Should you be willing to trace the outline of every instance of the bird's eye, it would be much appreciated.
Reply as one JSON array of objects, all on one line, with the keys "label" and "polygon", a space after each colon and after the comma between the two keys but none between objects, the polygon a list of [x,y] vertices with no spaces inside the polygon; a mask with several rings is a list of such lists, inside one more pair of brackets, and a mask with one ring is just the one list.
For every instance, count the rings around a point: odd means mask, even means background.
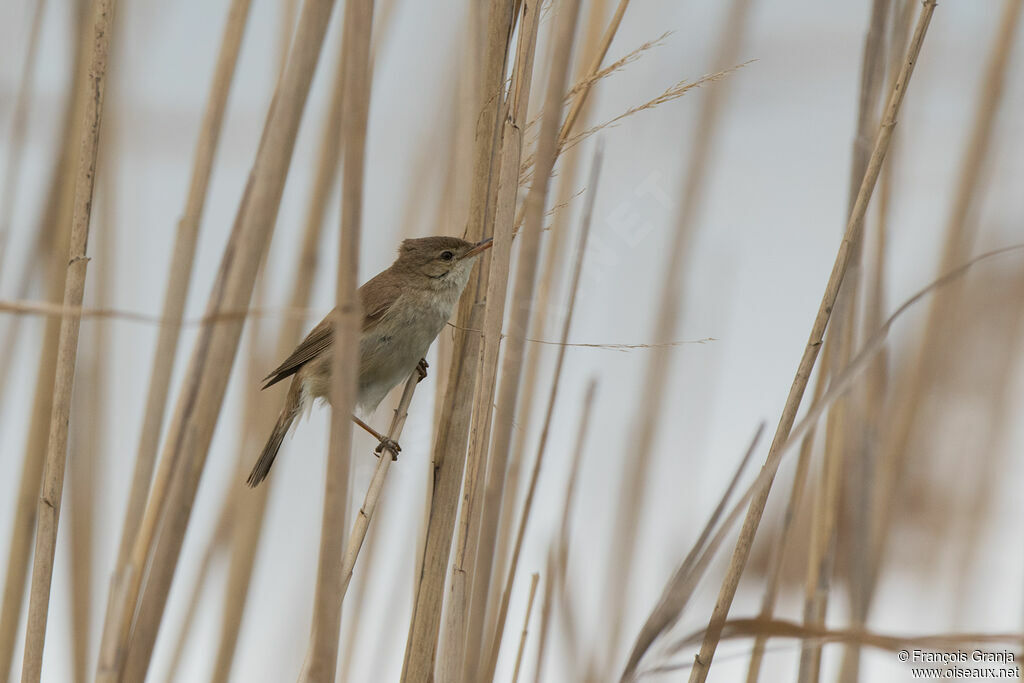
[{"label": "bird's eye", "polygon": [[454,252],[446,250],[440,254],[440,258],[445,261],[451,261],[454,257]]}]

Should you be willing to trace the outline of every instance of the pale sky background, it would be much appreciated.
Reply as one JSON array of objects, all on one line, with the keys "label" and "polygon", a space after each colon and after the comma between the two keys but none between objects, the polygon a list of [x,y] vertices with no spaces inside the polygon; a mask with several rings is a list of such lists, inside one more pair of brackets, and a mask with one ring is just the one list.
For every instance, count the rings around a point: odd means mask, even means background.
[{"label": "pale sky background", "polygon": [[[742,60],[756,60],[714,87],[728,87],[728,100],[686,279],[685,310],[675,339],[715,339],[676,348],[655,455],[626,632],[633,637],[671,572],[689,549],[760,421],[774,429],[844,228],[862,46],[870,2],[756,1]],[[174,233],[187,190],[193,147],[228,2],[179,1],[172,3],[121,3],[105,132],[116,129],[121,153],[117,182],[117,247],[112,308],[159,314]],[[602,134],[606,150],[590,255],[570,341],[622,343],[649,342],[681,180],[702,89],[629,119]],[[899,154],[889,267],[888,312],[933,278],[943,225],[984,65],[1003,3],[996,0],[945,0],[937,9],[899,122]],[[361,282],[391,263],[414,183],[415,158],[447,118],[464,24],[463,2],[398,0],[392,28],[378,52],[370,114]],[[604,561],[623,464],[631,457],[629,431],[646,359],[644,352],[576,349],[568,353],[546,468],[521,568],[539,571],[559,517],[582,391],[589,376],[601,379],[577,499],[570,572],[577,584],[585,638],[600,633]],[[319,408],[285,445],[278,465],[232,681],[293,681],[301,665],[310,624],[323,490],[321,483],[329,412]],[[870,624],[882,632],[1021,631],[1023,554],[1019,541],[1021,461],[1010,459],[1002,490],[991,491],[996,513],[974,583],[965,587],[888,571],[879,590]],[[352,680],[398,680],[412,595],[414,527],[419,527],[431,444],[433,376],[416,397],[371,535],[381,534],[379,578],[372,586]],[[254,0],[203,221],[187,316],[201,315],[259,138],[274,80],[280,11],[275,1]],[[675,84],[707,73],[726,2],[643,0],[632,4],[608,55],[613,60],[670,29],[664,43],[596,87],[591,120],[603,121]],[[98,636],[129,483],[156,336],[152,325],[110,321],[112,377],[106,447],[100,458],[106,490],[97,520],[94,637]],[[38,214],[67,81],[68,30],[64,2],[47,6],[10,252],[0,279],[0,298],[12,299]],[[234,473],[244,362],[236,366],[196,503],[149,680],[163,681],[181,617],[225,487]],[[1024,50],[1017,49],[1011,66],[981,211],[978,250],[1024,241],[1020,184],[1024,172]],[[269,306],[284,304],[312,177],[340,21],[338,4],[307,109],[271,248]],[[27,320],[0,416],[0,546],[5,561],[29,410],[10,398],[32,390],[42,320]],[[11,118],[31,12],[26,0],[0,2],[0,159],[6,158]],[[68,545],[58,545],[44,680],[70,681]],[[226,561],[216,563],[179,682],[207,679],[217,631]],[[317,317],[332,306],[338,199],[334,199],[313,299]],[[676,629],[680,635],[705,626],[732,539]],[[709,681],[734,681],[744,673],[748,640],[722,645]],[[862,680],[906,680],[909,672],[889,654],[867,651]],[[767,664],[762,680],[794,680],[796,647],[785,640]],[[361,436],[354,463],[356,497],[360,499],[375,462]],[[748,576],[737,595],[733,615],[756,613],[761,582]],[[509,629],[520,629],[528,579],[523,579],[510,612]],[[196,333],[183,334],[172,390],[175,394]],[[793,468],[785,465],[769,509],[780,513]],[[970,610],[957,624],[951,618],[951,592],[967,592]],[[433,225],[433,209],[414,227],[418,235],[452,231],[454,227]],[[625,230],[615,221],[626,210],[642,216],[641,230]],[[563,680],[556,647],[548,660],[545,681]],[[799,616],[798,596],[787,594],[779,612],[790,619]],[[1024,436],[1019,428],[1005,440],[1008,452],[1020,454]],[[828,622],[842,626],[846,604],[836,599]],[[893,332],[899,336],[923,318],[912,313]],[[499,681],[511,675],[511,653],[503,652]],[[90,297],[101,262],[90,263]],[[826,649],[826,667],[836,664],[838,650]]]}]

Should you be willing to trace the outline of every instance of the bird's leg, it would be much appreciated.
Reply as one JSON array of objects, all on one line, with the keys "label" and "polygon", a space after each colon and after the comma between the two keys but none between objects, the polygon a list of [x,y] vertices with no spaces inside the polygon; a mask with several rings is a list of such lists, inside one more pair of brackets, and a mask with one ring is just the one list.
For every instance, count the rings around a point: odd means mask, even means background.
[{"label": "bird's leg", "polygon": [[352,421],[377,439],[380,442],[374,452],[380,455],[385,448],[392,454],[392,459],[396,461],[401,448],[397,442],[379,432],[362,420],[356,416],[352,414]]},{"label": "bird's leg", "polygon": [[427,376],[427,369],[429,366],[425,359],[420,359],[419,363],[418,363],[416,368],[419,374],[418,382],[423,381]]}]

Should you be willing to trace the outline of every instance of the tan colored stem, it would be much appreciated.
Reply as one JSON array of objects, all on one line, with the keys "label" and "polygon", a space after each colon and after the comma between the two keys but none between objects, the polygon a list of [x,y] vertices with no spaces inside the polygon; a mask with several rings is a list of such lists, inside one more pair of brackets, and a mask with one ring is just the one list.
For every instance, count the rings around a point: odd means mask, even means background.
[{"label": "tan colored stem", "polygon": [[[26,579],[31,558],[38,500],[45,458],[53,392],[58,341],[61,319],[55,316],[46,321],[40,347],[26,444],[14,513],[0,617],[0,679],[5,679],[11,671],[26,591]],[[76,167],[75,142],[79,139],[85,104],[85,84],[84,71],[88,57],[90,28],[83,1],[75,6],[75,19],[72,26],[75,43],[70,66],[73,73],[81,72],[83,76],[72,78],[72,91],[66,101],[62,119],[62,134],[46,197],[45,208],[38,224],[35,261],[45,274],[45,298],[52,306],[61,299],[64,289]],[[4,382],[12,353],[0,359],[0,387]],[[27,293],[28,277],[22,281]]]},{"label": "tan colored stem", "polygon": [[[293,310],[304,310],[309,306],[315,274],[320,262],[321,239],[331,191],[338,176],[341,146],[342,101],[344,92],[344,41],[340,41],[333,89],[320,143],[315,179],[311,190],[305,219],[301,246],[295,267],[288,307]],[[263,486],[247,490],[235,501],[240,507],[237,513],[236,529],[231,537],[231,553],[224,599],[224,612],[221,623],[221,635],[211,681],[215,683],[227,683],[230,677],[259,542],[261,538],[269,493],[277,479],[271,477]],[[275,358],[284,358],[301,339],[303,320],[297,316],[284,319],[278,331]],[[239,453],[240,467],[249,468],[252,452],[243,448]],[[263,374],[251,372],[252,392],[259,392],[258,379]]]},{"label": "tan colored stem", "polygon": [[[872,565],[867,583],[868,596],[873,593],[893,518],[893,501],[900,476],[908,461],[908,452],[918,409],[932,376],[931,370],[938,354],[943,327],[958,295],[958,290],[954,288],[938,295],[930,301],[919,348],[908,362],[909,368],[901,383],[902,387],[895,411],[883,436],[879,461],[885,465],[877,475],[875,498],[878,502],[872,519],[872,547],[869,553]],[[941,273],[948,271],[969,251],[974,239],[974,222],[968,219],[977,202],[983,169],[991,149],[996,114],[1003,95],[1010,54],[1014,45],[1024,3],[1015,0],[1005,2],[982,82],[970,136],[966,142],[960,167],[960,181],[954,194],[945,232],[945,240],[939,267]]]},{"label": "tan colored stem", "polygon": [[[23,683],[39,683],[41,673],[55,550],[67,454],[69,420],[81,318],[69,317],[61,320],[52,409],[42,487],[37,508],[37,526],[22,677]],[[86,77],[90,96],[86,99],[75,186],[66,281],[63,300],[65,305],[82,306],[88,259],[86,255],[95,176],[114,0],[98,0],[94,5],[92,50]]]},{"label": "tan colored stem", "polygon": [[28,35],[25,60],[23,64],[14,101],[14,109],[6,158],[4,164],[3,187],[0,191],[0,272],[3,271],[14,203],[17,196],[18,179],[20,178],[28,118],[28,108],[38,53],[39,39],[46,4],[45,0],[37,0],[34,4],[34,9]]},{"label": "tan colored stem", "polygon": [[865,214],[897,121],[897,116],[935,8],[935,0],[925,0],[899,77],[893,88],[855,203],[828,282],[792,385],[763,470],[767,476],[768,485],[761,489],[751,502],[707,630],[690,676],[690,683],[704,683],[743,570],[770,491],[770,484],[777,466],[773,457],[787,441],[821,345],[824,334],[850,259],[852,245],[859,240]]},{"label": "tan colored stem", "polygon": [[539,573],[532,573],[531,580],[526,610],[513,671],[512,683],[518,683],[519,675],[528,632],[528,628],[534,602],[537,587],[539,579]]},{"label": "tan colored stem", "polygon": [[473,629],[482,627],[470,620],[471,591],[483,508],[488,447],[492,423],[492,412],[507,293],[513,236],[513,224],[519,186],[518,174],[523,145],[522,131],[528,108],[539,19],[539,3],[530,0],[524,4],[510,97],[509,112],[504,121],[500,170],[494,221],[494,245],[487,283],[481,351],[479,355],[470,440],[451,576],[439,677],[446,680],[454,680],[459,676],[466,654],[473,651]]},{"label": "tan colored stem", "polygon": [[[190,286],[200,222],[205,202],[230,87],[252,0],[233,0],[227,16],[217,63],[207,99],[207,104],[197,141],[188,196],[183,214],[178,224],[161,317],[169,323],[161,327],[154,353],[150,380],[129,495],[109,597],[105,624],[109,627],[112,623],[115,594],[126,581],[130,552],[141,523],[151,482],[180,334],[180,327]],[[105,630],[104,642],[115,634]],[[113,663],[100,661],[101,667]]]},{"label": "tan colored stem", "polygon": [[[312,683],[331,683],[335,679],[343,597],[351,570],[337,564],[337,558],[343,547],[347,513],[352,425],[350,417],[355,404],[359,362],[359,344],[363,315],[357,288],[367,125],[370,93],[369,52],[373,18],[373,0],[347,0],[344,18],[345,88],[342,126],[344,178],[334,321],[335,337],[331,370],[331,425],[310,651],[305,681]],[[386,453],[382,453],[381,461],[391,460]]]},{"label": "tan colored stem", "polygon": [[[606,592],[610,595],[601,669],[612,671],[623,633],[627,597],[636,555],[636,530],[641,524],[642,508],[651,468],[654,441],[670,373],[671,354],[667,348],[653,350],[644,372],[642,400],[637,404],[632,421],[632,433],[636,435],[634,447],[635,457],[625,467],[614,533],[610,548],[610,570]],[[698,111],[692,150],[687,159],[677,212],[675,230],[664,267],[665,278],[653,332],[653,343],[664,343],[672,338],[683,316],[685,283],[691,251],[711,166],[713,146],[720,128],[727,90],[725,83],[705,91]],[[749,17],[750,0],[733,0],[718,40],[714,61],[715,69],[736,63]]]},{"label": "tan colored stem", "polygon": [[[426,683],[433,678],[445,584],[464,468],[472,403],[466,399],[475,383],[479,334],[457,330],[453,346],[451,366],[432,457],[434,469],[425,543],[415,593],[415,599],[401,675],[401,683]],[[491,0],[488,17],[486,54],[482,77],[481,100],[476,125],[468,223],[465,234],[469,241],[478,241],[491,226],[487,218],[494,214],[489,200],[498,189],[492,173],[500,156],[501,144],[500,113],[506,61],[512,31],[515,1],[511,0]],[[457,325],[464,328],[481,329],[487,280],[481,272],[472,276],[459,306]],[[490,262],[486,255],[477,271],[486,272]]]},{"label": "tan colored stem", "polygon": [[[201,329],[175,411],[168,430],[160,465],[129,565],[127,590],[116,597],[119,615],[113,653],[105,652],[108,661],[124,662],[125,680],[144,679],[189,520],[195,494],[215,427],[242,329],[241,322],[229,322]],[[332,0],[308,0],[304,6],[288,63],[274,95],[257,155],[207,308],[209,314],[246,306],[251,296],[256,273],[271,236],[300,121],[333,4]],[[121,666],[101,670],[100,681],[119,679]],[[149,565],[150,572],[140,601],[141,572]],[[129,626],[138,600],[138,616],[133,630]],[[131,649],[125,648],[131,633]]]}]

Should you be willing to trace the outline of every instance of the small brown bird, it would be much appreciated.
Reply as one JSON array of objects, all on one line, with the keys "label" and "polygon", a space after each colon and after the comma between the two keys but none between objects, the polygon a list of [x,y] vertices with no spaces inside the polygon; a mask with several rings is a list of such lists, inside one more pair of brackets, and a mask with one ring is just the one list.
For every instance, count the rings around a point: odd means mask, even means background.
[{"label": "small brown bird", "polygon": [[[356,404],[367,414],[373,412],[389,391],[418,367],[422,378],[426,376],[426,351],[449,319],[467,283],[476,258],[493,244],[489,238],[475,244],[458,238],[438,236],[403,240],[397,260],[390,266],[358,289],[364,315],[359,350],[359,371]],[[318,399],[329,400],[333,331],[329,315],[317,325],[288,357],[265,378],[264,389],[292,376],[284,407],[262,452],[247,480],[249,487],[255,487],[265,478],[293,422]],[[381,440],[381,446],[398,447],[353,415],[354,421]]]}]

